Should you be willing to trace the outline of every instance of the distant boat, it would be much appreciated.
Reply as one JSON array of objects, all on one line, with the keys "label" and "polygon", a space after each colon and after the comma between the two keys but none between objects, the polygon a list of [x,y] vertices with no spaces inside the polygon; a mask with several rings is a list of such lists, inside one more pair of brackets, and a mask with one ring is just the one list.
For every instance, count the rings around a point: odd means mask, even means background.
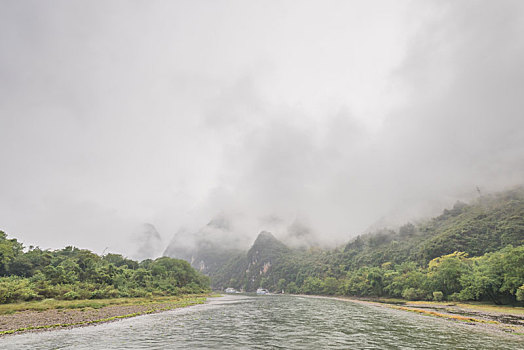
[{"label": "distant boat", "polygon": [[256,292],[259,295],[265,295],[270,294],[268,290],[267,289],[259,288],[258,288]]},{"label": "distant boat", "polygon": [[234,294],[235,293],[240,293],[234,288],[229,287],[231,288],[226,288],[225,292],[228,293]]}]

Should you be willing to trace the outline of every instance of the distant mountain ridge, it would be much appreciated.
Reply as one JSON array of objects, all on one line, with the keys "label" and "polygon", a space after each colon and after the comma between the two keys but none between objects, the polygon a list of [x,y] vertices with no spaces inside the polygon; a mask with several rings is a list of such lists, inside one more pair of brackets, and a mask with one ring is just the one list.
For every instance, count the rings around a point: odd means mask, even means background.
[{"label": "distant mountain ridge", "polygon": [[220,289],[231,287],[252,292],[261,286],[275,291],[288,290],[303,290],[311,278],[326,279],[345,279],[351,271],[376,267],[381,268],[409,263],[423,268],[433,259],[458,251],[467,253],[469,257],[482,256],[487,253],[496,252],[509,245],[520,246],[524,245],[524,189],[520,187],[515,189],[491,195],[482,196],[469,204],[458,202],[450,209],[444,210],[441,215],[417,224],[407,223],[395,231],[387,228],[356,237],[343,246],[336,249],[304,248],[292,248],[287,246],[268,232],[261,232],[248,251],[223,249],[212,245],[199,246],[193,266],[201,261],[205,266],[202,270],[210,276],[213,288]]}]

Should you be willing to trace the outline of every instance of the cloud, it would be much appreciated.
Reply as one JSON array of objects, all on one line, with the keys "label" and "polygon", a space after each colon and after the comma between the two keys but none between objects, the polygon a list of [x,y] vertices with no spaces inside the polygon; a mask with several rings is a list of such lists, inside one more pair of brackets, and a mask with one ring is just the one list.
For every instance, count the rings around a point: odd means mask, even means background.
[{"label": "cloud", "polygon": [[201,5],[190,2],[115,2],[94,6],[85,1],[58,1],[51,6],[41,2],[3,2],[0,20],[0,129],[2,133],[0,188],[0,226],[29,244],[58,248],[63,242],[101,251],[109,244],[92,233],[110,238],[112,250],[132,254],[132,234],[143,222],[154,224],[165,243],[175,232],[198,233],[217,215],[225,215],[232,224],[226,239],[248,242],[261,230],[269,230],[282,238],[298,227],[311,239],[333,244],[347,240],[376,222],[401,223],[404,219],[433,214],[458,199],[472,197],[478,184],[487,193],[521,182],[524,177],[523,60],[524,7],[519,1],[479,2],[342,2],[259,3],[231,2]]},{"label": "cloud", "polygon": [[519,37],[524,25],[522,4],[512,1],[495,4],[488,2],[476,3],[468,2],[437,4],[433,10],[441,10],[435,18],[420,29],[414,39],[396,78],[408,87],[409,97],[405,107],[391,114],[385,128],[391,137],[390,158],[400,162],[397,169],[412,168],[416,176],[410,176],[410,186],[432,186],[433,190],[421,192],[433,193],[444,192],[451,194],[476,183],[492,190],[496,190],[509,183],[522,179],[524,154],[523,120],[520,113],[524,103],[520,97],[524,92],[523,68],[520,63],[524,57],[524,41]]}]

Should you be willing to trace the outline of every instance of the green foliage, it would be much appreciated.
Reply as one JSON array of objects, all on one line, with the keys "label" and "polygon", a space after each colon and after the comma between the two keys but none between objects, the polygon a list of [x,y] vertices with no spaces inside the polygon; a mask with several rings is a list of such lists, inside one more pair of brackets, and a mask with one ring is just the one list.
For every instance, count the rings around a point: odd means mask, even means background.
[{"label": "green foliage", "polygon": [[459,202],[439,216],[425,222],[401,226],[398,231],[383,229],[373,233],[358,236],[340,249],[324,250],[316,248],[304,249],[290,249],[268,233],[261,234],[247,254],[238,254],[232,257],[215,273],[211,274],[213,285],[218,288],[232,287],[253,291],[262,286],[271,290],[292,293],[404,298],[414,300],[486,300],[495,303],[515,303],[524,299],[524,187],[514,190],[483,197],[470,204]]},{"label": "green foliage", "polygon": [[336,278],[332,277],[326,277],[322,282],[322,287],[321,294],[328,295],[333,295],[338,294],[339,290],[340,287],[339,282]]},{"label": "green foliage", "polygon": [[66,300],[71,300],[80,299],[80,294],[77,293],[73,291],[68,291],[70,292],[65,293],[63,297]]},{"label": "green foliage", "polygon": [[519,287],[516,293],[516,297],[517,301],[524,301],[524,283],[523,285]]},{"label": "green foliage", "polygon": [[425,293],[422,289],[410,287],[410,288],[405,289],[402,294],[402,298],[409,300],[421,300],[425,299],[426,294]]},{"label": "green foliage", "polygon": [[363,266],[379,266],[387,261],[396,264],[408,261],[413,261],[422,266],[437,257],[449,254],[455,251],[462,251],[473,257],[496,251],[510,244],[514,246],[524,245],[524,188],[519,188],[514,190],[480,198],[471,204],[457,202],[452,209],[446,210],[438,217],[416,225],[409,223],[401,227],[397,233],[390,230],[381,230],[374,233],[359,236],[345,246],[343,252],[334,258],[348,269],[353,270]]},{"label": "green foliage", "polygon": [[308,294],[322,294],[324,287],[323,289],[323,284],[322,280],[316,277],[308,276],[310,277],[307,277],[303,284],[302,289],[301,289],[303,293]]},{"label": "green foliage", "polygon": [[10,263],[21,253],[23,249],[23,245],[15,239],[7,239],[7,235],[2,231],[0,231],[0,275],[4,275],[7,273]]},{"label": "green foliage", "polygon": [[32,289],[28,280],[23,278],[17,277],[9,277],[0,279],[0,303],[8,303],[16,301],[24,301],[35,300],[40,299],[39,295],[35,293],[33,289]]},{"label": "green foliage", "polygon": [[5,233],[0,230],[0,273],[0,303],[7,303],[48,298],[68,300],[83,299],[103,299],[121,297],[142,297],[148,295],[172,295],[201,293],[209,291],[209,278],[197,272],[186,261],[164,257],[139,263],[117,254],[110,254],[99,256],[92,252],[72,247],[54,251],[47,251],[31,247],[26,253],[16,239],[8,239]]},{"label": "green foliage", "polygon": [[286,292],[289,293],[294,294],[299,293],[300,290],[299,289],[295,282],[291,282],[287,285]]},{"label": "green foliage", "polygon": [[443,292],[439,291],[435,291],[434,293],[433,291],[433,300],[436,301],[442,301],[444,296]]},{"label": "green foliage", "polygon": [[460,292],[462,288],[461,283],[461,276],[470,272],[467,256],[467,254],[462,252],[454,252],[454,253],[439,257],[436,258],[430,261],[428,265],[428,273],[427,275],[429,283],[433,290],[439,289],[446,295],[451,295]]},{"label": "green foliage", "polygon": [[462,277],[461,282],[463,289],[460,293],[459,297],[463,300],[478,300],[487,299],[497,304],[512,300],[517,297],[518,288],[524,283],[524,246],[519,246],[514,248],[510,245],[499,251],[487,254],[481,257],[472,260],[472,271]]}]

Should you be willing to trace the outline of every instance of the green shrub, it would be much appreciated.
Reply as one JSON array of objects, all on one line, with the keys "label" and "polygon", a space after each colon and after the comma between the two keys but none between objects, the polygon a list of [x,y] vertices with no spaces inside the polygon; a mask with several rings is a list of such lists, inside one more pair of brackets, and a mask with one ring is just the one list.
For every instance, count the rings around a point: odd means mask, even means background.
[{"label": "green shrub", "polygon": [[79,294],[74,291],[69,291],[63,295],[63,298],[66,300],[73,300],[78,299],[80,298]]},{"label": "green shrub", "polygon": [[448,297],[447,299],[451,301],[464,301],[466,300],[464,294],[461,295],[460,293],[454,293],[449,296]]},{"label": "green shrub", "polygon": [[411,300],[422,300],[426,298],[426,294],[423,290],[416,288],[411,287],[406,289],[402,292],[402,296],[404,299]]},{"label": "green shrub", "polygon": [[20,301],[25,301],[41,299],[38,294],[31,287],[29,280],[25,278],[15,277],[6,277],[0,279],[0,303],[8,303]]},{"label": "green shrub", "polygon": [[516,292],[516,297],[517,301],[524,301],[524,285],[523,285],[519,287]]},{"label": "green shrub", "polygon": [[288,293],[295,294],[299,292],[299,289],[296,283],[294,282],[289,282],[287,286],[285,292]]},{"label": "green shrub", "polygon": [[437,291],[433,292],[433,300],[436,301],[442,301],[444,296],[442,292],[440,291]]},{"label": "green shrub", "polygon": [[113,286],[105,286],[105,287],[98,289],[94,290],[91,294],[91,299],[99,299],[114,298],[118,297],[119,293]]}]

